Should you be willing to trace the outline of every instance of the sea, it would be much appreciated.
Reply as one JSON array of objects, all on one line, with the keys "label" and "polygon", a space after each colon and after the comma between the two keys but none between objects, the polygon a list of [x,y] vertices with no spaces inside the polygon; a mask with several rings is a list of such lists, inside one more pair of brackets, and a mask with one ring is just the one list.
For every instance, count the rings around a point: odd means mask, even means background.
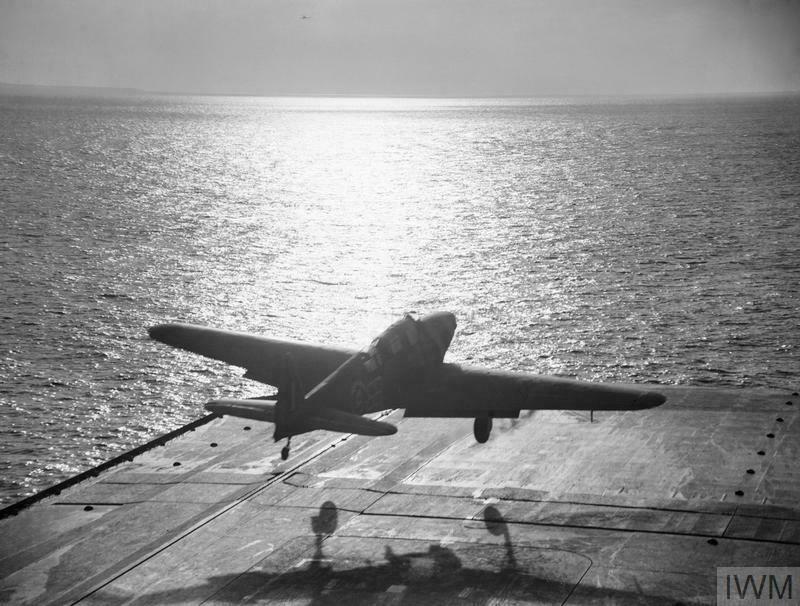
[{"label": "sea", "polygon": [[267,388],[241,377],[240,370],[150,341],[146,327],[163,322],[186,322],[324,344],[361,347],[402,314],[450,310],[459,323],[447,360],[498,368],[603,381],[796,390],[800,387],[800,96],[478,99],[282,98],[88,94],[0,95],[0,503],[13,503],[205,414],[203,403],[213,398],[259,396]]}]

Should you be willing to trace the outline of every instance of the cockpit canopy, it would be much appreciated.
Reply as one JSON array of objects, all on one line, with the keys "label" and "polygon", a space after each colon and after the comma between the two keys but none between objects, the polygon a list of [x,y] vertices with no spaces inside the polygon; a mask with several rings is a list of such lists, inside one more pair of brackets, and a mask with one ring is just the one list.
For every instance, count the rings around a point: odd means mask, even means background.
[{"label": "cockpit canopy", "polygon": [[409,314],[389,327],[373,341],[368,350],[369,354],[375,357],[380,367],[391,359],[402,360],[401,365],[408,368],[430,367],[440,365],[452,340],[456,325],[455,315],[447,312],[439,312],[424,316],[418,320]]}]

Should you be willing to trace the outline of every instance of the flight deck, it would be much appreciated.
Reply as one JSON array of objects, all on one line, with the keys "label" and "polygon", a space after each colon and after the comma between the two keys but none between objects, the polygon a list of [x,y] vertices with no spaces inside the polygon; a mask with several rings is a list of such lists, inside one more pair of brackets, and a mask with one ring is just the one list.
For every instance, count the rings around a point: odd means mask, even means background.
[{"label": "flight deck", "polygon": [[269,424],[229,417],[209,417],[61,487],[23,508],[8,508],[0,522],[0,602],[16,604],[226,604],[231,603],[348,604],[644,604],[715,603],[717,595],[717,567],[800,567],[800,398],[796,393],[764,390],[658,386],[668,401],[660,407],[630,412],[541,410],[524,413],[519,419],[497,420],[488,443],[476,444],[469,419],[402,418],[402,410],[372,417],[398,425],[398,433],[384,438],[316,432],[295,436],[290,459],[282,461]]}]

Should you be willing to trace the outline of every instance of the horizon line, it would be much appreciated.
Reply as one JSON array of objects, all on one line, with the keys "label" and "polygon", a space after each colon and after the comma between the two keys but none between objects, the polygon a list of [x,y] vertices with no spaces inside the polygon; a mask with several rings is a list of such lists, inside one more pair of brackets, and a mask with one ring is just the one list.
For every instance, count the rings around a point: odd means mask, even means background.
[{"label": "horizon line", "polygon": [[0,81],[0,95],[8,91],[5,89],[20,89],[39,92],[106,93],[121,96],[149,95],[162,96],[217,97],[295,98],[364,99],[422,99],[426,100],[469,99],[522,99],[607,98],[688,98],[788,96],[800,95],[800,89],[732,91],[695,91],[661,92],[536,93],[520,94],[468,95],[434,95],[383,93],[282,93],[175,91],[154,90],[134,87],[99,86],[70,84],[35,84]]}]

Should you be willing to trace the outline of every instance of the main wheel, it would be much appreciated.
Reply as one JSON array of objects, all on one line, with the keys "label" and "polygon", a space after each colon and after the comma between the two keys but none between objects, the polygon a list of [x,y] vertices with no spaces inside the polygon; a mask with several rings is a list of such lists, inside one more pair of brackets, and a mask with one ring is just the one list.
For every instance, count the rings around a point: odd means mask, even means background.
[{"label": "main wheel", "polygon": [[488,441],[492,427],[492,419],[488,415],[484,416],[476,417],[474,423],[474,434],[475,438],[478,443],[484,443]]},{"label": "main wheel", "polygon": [[281,453],[281,457],[284,461],[288,459],[290,453],[290,449],[289,446],[286,446],[282,448]]}]

